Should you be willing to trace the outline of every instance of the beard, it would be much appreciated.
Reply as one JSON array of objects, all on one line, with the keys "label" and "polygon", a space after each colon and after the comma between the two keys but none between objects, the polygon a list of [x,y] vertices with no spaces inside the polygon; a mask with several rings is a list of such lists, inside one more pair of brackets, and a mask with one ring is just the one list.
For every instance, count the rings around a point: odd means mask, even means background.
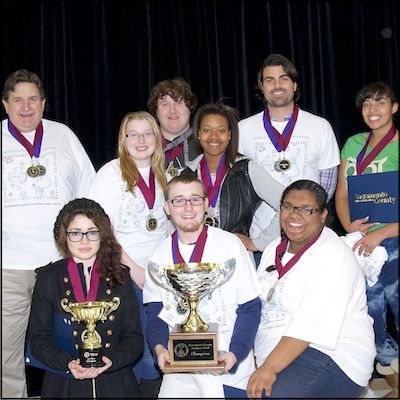
[{"label": "beard", "polygon": [[274,97],[271,93],[268,93],[268,96],[265,96],[265,102],[270,106],[275,108],[286,107],[292,103],[294,98],[294,93],[290,94],[289,92],[285,90],[284,95],[278,98]]},{"label": "beard", "polygon": [[175,227],[180,231],[190,233],[196,232],[201,230],[203,226],[204,222],[203,220],[199,221],[197,220],[193,220],[191,221],[184,222],[180,221],[178,222],[174,221]]}]

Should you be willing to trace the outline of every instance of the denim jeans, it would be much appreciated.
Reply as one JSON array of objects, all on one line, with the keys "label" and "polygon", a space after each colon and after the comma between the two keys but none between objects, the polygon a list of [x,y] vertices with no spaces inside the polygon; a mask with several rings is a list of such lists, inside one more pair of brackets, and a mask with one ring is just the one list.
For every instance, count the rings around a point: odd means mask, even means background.
[{"label": "denim jeans", "polygon": [[146,314],[144,310],[143,301],[143,294],[141,289],[133,282],[134,287],[138,304],[142,333],[144,337],[144,351],[142,356],[135,364],[133,368],[134,373],[137,381],[140,383],[142,379],[149,380],[154,380],[160,378],[160,373],[158,368],[155,363],[150,347],[148,343],[145,335],[146,319]]},{"label": "denim jeans", "polygon": [[329,356],[313,348],[309,347],[286,368],[277,375],[277,379],[272,387],[271,397],[264,398],[345,398],[349,399],[354,398],[358,398],[363,391],[363,387],[359,386],[348,377]]},{"label": "denim jeans", "polygon": [[399,244],[398,237],[386,239],[380,244],[387,249],[389,257],[387,261],[384,265],[378,279],[378,282],[372,287],[367,286],[368,313],[374,320],[375,341],[377,350],[377,361],[384,366],[390,365],[391,361],[398,358],[398,345],[393,337],[388,333],[386,321],[387,307],[389,306],[393,315],[396,328],[398,333],[399,327],[399,312],[398,289],[398,260]]}]

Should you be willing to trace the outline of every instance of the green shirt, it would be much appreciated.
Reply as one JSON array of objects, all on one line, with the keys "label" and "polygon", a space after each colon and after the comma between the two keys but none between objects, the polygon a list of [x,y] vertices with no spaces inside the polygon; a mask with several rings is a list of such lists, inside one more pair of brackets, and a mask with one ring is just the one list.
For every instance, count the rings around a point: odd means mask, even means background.
[{"label": "green shirt", "polygon": [[[371,163],[364,169],[363,174],[379,173],[384,172],[399,171],[399,141],[397,140],[386,145]],[[346,165],[344,173],[346,182],[347,182],[347,177],[357,175],[356,168],[356,159],[365,144],[368,133],[360,133],[350,137],[346,142],[341,152],[341,159],[346,161]],[[382,227],[387,224],[380,224],[370,229],[369,232]],[[365,155],[364,153],[364,158],[371,152],[372,148],[368,146]]]}]

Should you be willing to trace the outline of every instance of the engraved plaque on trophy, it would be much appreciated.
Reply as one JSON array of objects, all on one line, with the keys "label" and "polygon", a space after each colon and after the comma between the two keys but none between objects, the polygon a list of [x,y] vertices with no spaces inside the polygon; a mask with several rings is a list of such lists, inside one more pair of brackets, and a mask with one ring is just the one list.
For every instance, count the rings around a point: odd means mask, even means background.
[{"label": "engraved plaque on trophy", "polygon": [[182,305],[186,305],[189,311],[187,318],[180,324],[175,324],[169,336],[169,349],[171,362],[163,369],[163,373],[209,370],[224,371],[224,363],[218,363],[218,351],[217,340],[218,324],[214,322],[205,323],[198,312],[198,306],[202,298],[208,295],[211,299],[213,290],[222,285],[231,278],[234,272],[236,263],[234,259],[230,259],[223,265],[208,263],[186,263],[170,265],[163,268],[154,263],[149,262],[149,274],[158,285],[171,292],[179,299],[178,308],[182,309]]},{"label": "engraved plaque on trophy", "polygon": [[86,322],[86,330],[83,331],[82,336],[83,345],[79,350],[80,365],[87,368],[94,367],[100,367],[105,365],[102,360],[103,352],[100,335],[95,329],[96,323],[105,321],[110,313],[116,310],[120,304],[120,300],[117,296],[110,301],[75,302],[70,302],[65,298],[61,300],[61,308],[72,315],[72,321],[81,322]]}]

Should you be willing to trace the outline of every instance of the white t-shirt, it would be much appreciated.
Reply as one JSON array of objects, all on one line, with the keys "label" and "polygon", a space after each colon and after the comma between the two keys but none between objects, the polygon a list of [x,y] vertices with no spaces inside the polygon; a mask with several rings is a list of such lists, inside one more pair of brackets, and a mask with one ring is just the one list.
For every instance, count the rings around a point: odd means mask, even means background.
[{"label": "white t-shirt", "polygon": [[[367,386],[372,373],[376,354],[372,318],[367,314],[365,279],[351,249],[329,228],[324,228],[320,238],[305,252],[297,263],[278,281],[278,271],[266,272],[267,267],[275,264],[275,250],[281,239],[279,238],[269,245],[264,252],[258,270],[258,274],[262,288],[262,311],[261,320],[255,343],[255,353],[257,365],[261,365],[276,346],[283,335],[310,342],[310,346],[328,355],[344,372],[352,381],[361,386]],[[286,253],[281,262],[284,266],[291,257]],[[269,302],[268,293],[273,286],[275,291]]]},{"label": "white t-shirt", "polygon": [[[237,315],[236,310],[238,306],[257,298],[260,292],[260,287],[254,267],[249,258],[247,251],[238,238],[234,235],[218,228],[208,227],[208,235],[202,259],[203,263],[211,263],[224,264],[232,261],[235,265],[235,270],[231,278],[212,293],[211,299],[204,297],[199,304],[199,314],[207,322],[218,322],[218,351],[228,351],[233,330]],[[172,328],[175,324],[183,322],[188,313],[182,315],[177,312],[177,302],[173,294],[157,285],[146,270],[146,281],[143,293],[143,303],[162,302],[164,307],[159,316]],[[253,353],[251,353],[242,361],[235,374],[223,374],[218,377],[221,383],[245,389],[249,377],[254,370],[254,364]],[[173,263],[171,244],[171,235],[159,245],[152,255],[150,261],[158,265],[160,269]],[[195,245],[185,245],[179,242],[179,249],[184,260],[189,261]],[[214,375],[210,373],[201,373],[205,375]]]},{"label": "white t-shirt", "polygon": [[[133,194],[126,190],[127,186],[121,174],[119,159],[114,159],[103,166],[97,173],[89,192],[89,197],[95,201],[99,202],[109,216],[113,226],[116,237],[123,248],[132,259],[142,268],[146,268],[148,263],[148,259],[155,245],[167,236],[168,226],[167,218],[163,208],[163,202],[164,198],[162,189],[156,180],[155,185],[156,189],[156,193],[154,206],[151,213],[140,189],[136,186]],[[146,226],[146,222],[150,215],[157,219],[158,227],[152,231],[147,230]],[[149,185],[149,177],[150,167],[138,169],[146,184]]]},{"label": "white t-shirt", "polygon": [[[279,153],[274,146],[264,128],[263,117],[264,111],[258,113],[239,122],[239,152],[254,161],[266,170],[274,178],[285,186],[299,179],[310,179],[320,184],[319,171],[340,165],[340,155],[337,141],[330,123],[324,118],[299,109],[298,118],[287,149],[283,152]],[[275,212],[266,203],[262,203],[256,212],[250,232],[250,236],[257,236],[262,229],[268,226]],[[292,166],[286,171],[280,172],[275,169],[275,163],[283,157],[289,160]],[[280,122],[271,120],[272,126],[282,133],[288,121]]]},{"label": "white t-shirt", "polygon": [[[53,227],[60,209],[68,202],[74,199],[86,196],[95,173],[94,168],[84,148],[72,130],[62,123],[43,119],[43,136],[40,155],[38,162],[46,168],[45,175],[32,178],[27,175],[26,171],[33,163],[27,151],[11,134],[8,129],[8,120],[2,120],[2,254],[2,267],[9,269],[32,270],[38,267],[59,259],[60,255],[56,248],[53,233]],[[34,140],[35,131],[23,135],[32,144]]]}]

